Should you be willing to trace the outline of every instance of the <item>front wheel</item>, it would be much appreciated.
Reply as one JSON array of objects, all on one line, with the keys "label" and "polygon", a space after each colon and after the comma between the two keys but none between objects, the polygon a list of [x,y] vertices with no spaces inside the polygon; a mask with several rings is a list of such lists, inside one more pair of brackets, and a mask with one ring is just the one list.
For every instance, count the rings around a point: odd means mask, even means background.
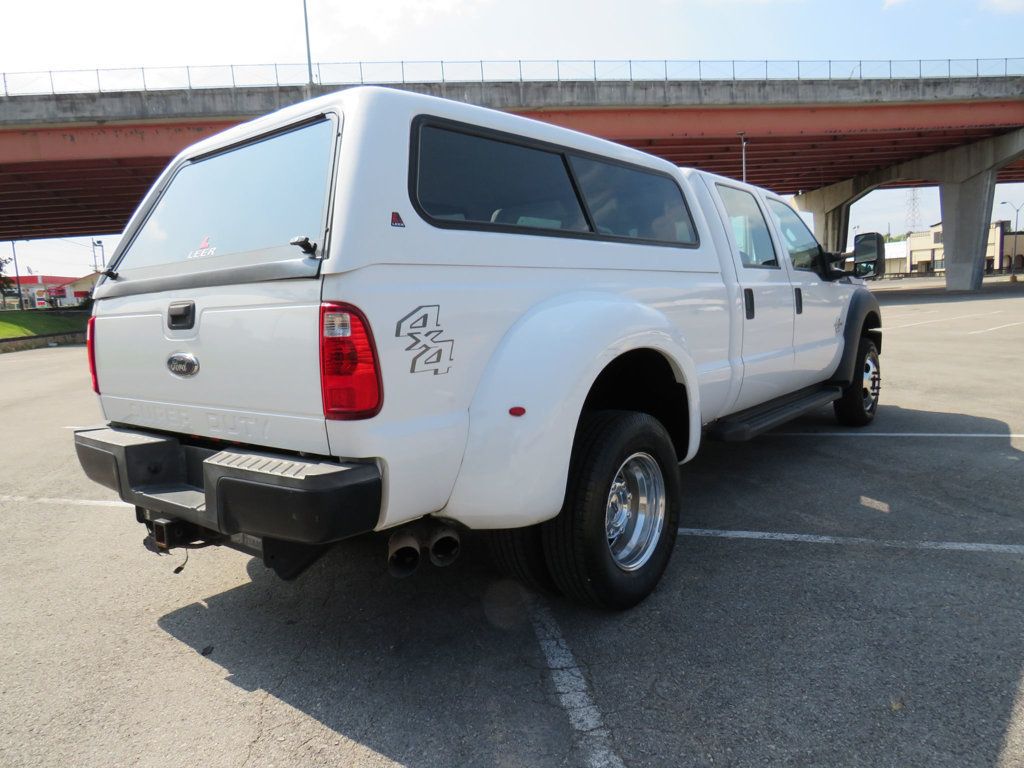
[{"label": "front wheel", "polygon": [[542,526],[542,541],[549,572],[558,589],[572,600],[602,608],[626,609],[642,601],[656,586],[669,561],[677,533],[680,495],[677,458],[670,437],[661,423],[646,413],[617,411],[601,411],[583,414],[572,456],[565,505],[558,516]]},{"label": "front wheel", "polygon": [[866,337],[862,337],[858,346],[857,359],[853,382],[843,391],[842,397],[834,402],[834,412],[839,423],[846,426],[865,426],[873,421],[878,408],[881,382],[879,357],[877,349],[873,341]]}]

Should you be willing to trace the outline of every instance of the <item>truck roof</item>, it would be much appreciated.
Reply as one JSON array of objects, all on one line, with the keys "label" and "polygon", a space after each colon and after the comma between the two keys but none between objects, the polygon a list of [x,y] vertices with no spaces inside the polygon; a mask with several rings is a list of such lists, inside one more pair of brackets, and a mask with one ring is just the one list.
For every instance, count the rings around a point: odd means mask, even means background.
[{"label": "truck roof", "polygon": [[240,124],[201,141],[183,151],[178,158],[200,155],[285,126],[303,117],[325,110],[336,110],[346,115],[346,119],[373,120],[378,116],[393,119],[404,113],[410,118],[420,114],[428,114],[480,126],[662,170],[675,170],[679,167],[648,153],[584,133],[526,117],[452,100],[382,86],[356,86],[291,105],[269,114]]}]

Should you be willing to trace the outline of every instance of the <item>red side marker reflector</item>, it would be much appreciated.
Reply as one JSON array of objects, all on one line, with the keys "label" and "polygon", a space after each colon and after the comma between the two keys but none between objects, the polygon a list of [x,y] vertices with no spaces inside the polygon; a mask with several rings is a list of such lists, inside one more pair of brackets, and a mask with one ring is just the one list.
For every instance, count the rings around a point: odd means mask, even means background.
[{"label": "red side marker reflector", "polygon": [[90,316],[87,323],[86,340],[88,362],[93,390],[96,394],[100,394],[95,358],[95,316]]},{"label": "red side marker reflector", "polygon": [[404,221],[402,219],[400,215],[397,211],[393,211],[391,215],[391,227],[405,227]]},{"label": "red side marker reflector", "polygon": [[514,417],[520,417],[526,414],[526,410],[523,406],[515,406],[510,408],[509,409],[509,414]]}]

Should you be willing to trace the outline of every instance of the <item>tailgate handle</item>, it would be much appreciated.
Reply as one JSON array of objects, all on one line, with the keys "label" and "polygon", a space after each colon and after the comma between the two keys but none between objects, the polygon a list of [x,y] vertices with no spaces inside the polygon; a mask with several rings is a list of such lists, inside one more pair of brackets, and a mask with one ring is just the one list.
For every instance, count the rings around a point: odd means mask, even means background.
[{"label": "tailgate handle", "polygon": [[170,303],[168,310],[168,315],[167,324],[170,329],[176,330],[193,329],[195,322],[195,305],[193,301],[179,301]]}]

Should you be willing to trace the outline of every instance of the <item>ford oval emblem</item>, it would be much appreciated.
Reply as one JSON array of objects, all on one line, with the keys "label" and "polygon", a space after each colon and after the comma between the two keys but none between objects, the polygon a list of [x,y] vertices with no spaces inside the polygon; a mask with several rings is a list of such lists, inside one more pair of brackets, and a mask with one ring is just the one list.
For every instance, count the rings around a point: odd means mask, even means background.
[{"label": "ford oval emblem", "polygon": [[187,353],[175,353],[170,356],[167,361],[167,366],[171,373],[180,377],[192,377],[198,373],[200,366],[198,360],[194,355]]}]

